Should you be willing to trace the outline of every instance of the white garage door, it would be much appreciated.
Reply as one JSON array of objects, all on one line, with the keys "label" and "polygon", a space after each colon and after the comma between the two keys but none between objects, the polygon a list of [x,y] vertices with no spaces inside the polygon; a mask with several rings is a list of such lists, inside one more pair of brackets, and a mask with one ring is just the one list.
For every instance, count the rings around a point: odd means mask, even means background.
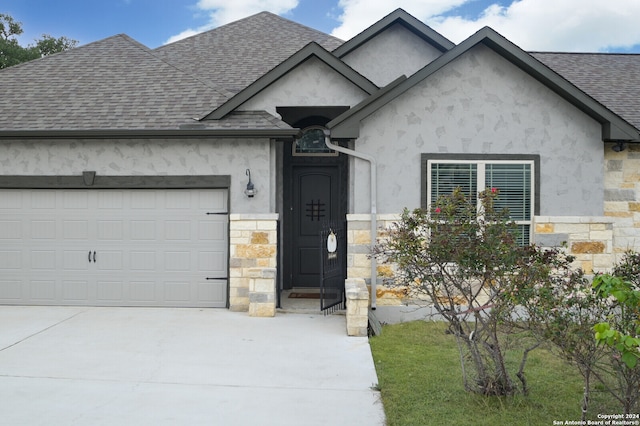
[{"label": "white garage door", "polygon": [[16,190],[0,190],[0,304],[29,305],[146,306],[195,307],[225,307],[227,298],[228,221],[227,208],[227,190],[215,189],[150,190],[144,189],[116,190]]}]

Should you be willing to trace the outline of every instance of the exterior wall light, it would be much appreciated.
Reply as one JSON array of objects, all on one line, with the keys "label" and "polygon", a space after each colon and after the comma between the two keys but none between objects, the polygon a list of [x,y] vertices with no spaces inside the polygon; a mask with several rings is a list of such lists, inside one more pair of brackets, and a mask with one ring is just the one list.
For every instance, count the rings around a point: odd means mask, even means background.
[{"label": "exterior wall light", "polygon": [[625,150],[626,146],[627,145],[623,142],[619,141],[616,145],[612,146],[612,150],[616,152],[621,152]]},{"label": "exterior wall light", "polygon": [[250,169],[246,169],[246,174],[249,178],[246,188],[244,192],[245,193],[247,197],[252,198],[257,194],[257,189],[255,189],[254,185],[251,180],[251,174]]}]

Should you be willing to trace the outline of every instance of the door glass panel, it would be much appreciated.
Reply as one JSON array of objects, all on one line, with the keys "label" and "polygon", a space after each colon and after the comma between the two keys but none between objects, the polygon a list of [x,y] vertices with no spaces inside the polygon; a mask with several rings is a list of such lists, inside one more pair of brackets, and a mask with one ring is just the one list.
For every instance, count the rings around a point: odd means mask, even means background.
[{"label": "door glass panel", "polygon": [[295,141],[293,155],[333,155],[338,154],[326,146],[325,141],[324,129],[320,127],[312,127],[304,130],[302,136]]}]

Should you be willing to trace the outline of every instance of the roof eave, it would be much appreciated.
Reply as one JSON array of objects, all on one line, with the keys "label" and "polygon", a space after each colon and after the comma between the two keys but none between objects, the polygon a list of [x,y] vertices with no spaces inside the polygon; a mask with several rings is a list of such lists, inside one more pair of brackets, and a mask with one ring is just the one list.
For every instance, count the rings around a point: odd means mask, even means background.
[{"label": "roof eave", "polygon": [[378,109],[387,102],[383,100],[386,94],[393,90],[408,79],[403,75],[393,81],[373,95],[346,111],[342,114],[329,122],[326,126],[331,132],[331,137],[338,139],[354,139],[359,137],[359,120],[350,120],[350,118],[357,115],[365,108],[371,108]]},{"label": "roof eave", "polygon": [[364,44],[394,24],[400,24],[442,52],[446,52],[455,46],[455,44],[420,21],[402,9],[397,9],[360,33],[349,40],[332,52],[337,57],[341,58]]},{"label": "roof eave", "polygon": [[480,41],[541,82],[567,101],[597,121],[602,125],[602,141],[617,140],[637,140],[639,135],[638,129],[597,101],[576,86],[528,53],[521,49],[493,30],[487,27],[480,30],[487,35]]},{"label": "roof eave", "polygon": [[140,129],[126,130],[102,129],[80,130],[0,130],[0,139],[6,140],[11,139],[111,139],[124,138],[129,139],[152,138],[201,138],[205,137],[226,138],[264,138],[289,140],[299,136],[300,129],[203,129],[185,128],[183,129]]},{"label": "roof eave", "polygon": [[260,92],[269,86],[305,61],[312,57],[316,57],[353,83],[369,95],[374,93],[379,89],[376,85],[353,69],[315,42],[311,42],[286,60],[265,74],[250,85],[213,111],[200,120],[221,119]]},{"label": "roof eave", "polygon": [[357,137],[358,126],[351,121],[358,122],[442,68],[475,46],[481,43],[497,52],[506,59],[540,81],[563,98],[594,119],[602,125],[602,141],[617,140],[638,140],[638,129],[583,92],[567,80],[490,28],[484,27],[472,36],[442,55],[414,74],[409,78],[397,84],[381,96],[371,96],[343,116],[331,122],[328,126],[332,132],[332,137]]}]

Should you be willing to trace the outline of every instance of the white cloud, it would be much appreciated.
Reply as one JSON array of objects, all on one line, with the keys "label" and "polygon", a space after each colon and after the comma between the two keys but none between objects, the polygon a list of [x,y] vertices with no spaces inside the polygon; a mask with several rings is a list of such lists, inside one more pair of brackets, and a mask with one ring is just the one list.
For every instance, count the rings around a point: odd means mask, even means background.
[{"label": "white cloud", "polygon": [[[615,48],[627,48],[640,44],[640,26],[637,21],[640,14],[640,1],[618,0],[515,0],[507,6],[501,6],[489,0],[377,0],[374,5],[368,0],[339,0],[344,12],[339,18],[342,24],[331,33],[341,39],[349,39],[399,6],[457,44],[484,26],[489,26],[525,50],[570,51],[605,51]],[[487,5],[480,16],[470,18],[451,15],[452,11],[458,6],[475,1],[481,1]]]},{"label": "white cloud", "polygon": [[170,37],[165,43],[166,44],[172,43],[197,34],[207,30],[210,29],[208,24],[205,26],[195,30],[193,29],[189,29],[185,30],[178,34]]},{"label": "white cloud", "polygon": [[424,22],[426,18],[437,16],[448,11],[453,9],[458,6],[473,0],[378,0],[374,1],[368,0],[339,0],[338,5],[344,11],[337,19],[343,23],[332,31],[332,35],[344,40],[348,40],[393,11],[398,8],[402,8],[407,12]]},{"label": "white cloud", "polygon": [[195,29],[188,29],[180,33],[169,38],[166,43],[170,43],[217,27],[246,17],[264,11],[268,11],[277,14],[283,14],[288,12],[295,8],[298,4],[298,0],[199,0],[196,6],[196,9],[209,13],[209,19],[208,23]]},{"label": "white cloud", "polygon": [[[188,29],[166,41],[172,42],[266,10],[281,15],[289,13],[298,6],[299,1],[321,1],[326,4],[327,14],[337,15],[336,19],[340,24],[330,33],[341,39],[348,40],[397,8],[402,8],[455,43],[459,43],[484,26],[489,26],[525,50],[568,51],[602,51],[627,48],[640,45],[640,25],[636,22],[640,14],[640,0],[374,0],[198,0],[195,10],[208,15],[208,23],[200,27]],[[478,16],[455,16],[459,10],[465,10],[463,6],[472,6],[475,10],[484,9]]]}]

